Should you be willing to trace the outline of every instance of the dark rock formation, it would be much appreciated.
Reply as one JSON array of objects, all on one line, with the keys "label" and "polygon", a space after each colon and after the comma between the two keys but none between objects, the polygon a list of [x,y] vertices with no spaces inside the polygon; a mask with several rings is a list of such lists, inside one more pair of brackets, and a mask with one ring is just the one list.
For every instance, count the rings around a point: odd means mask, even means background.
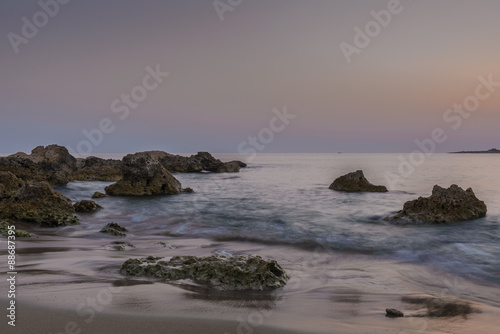
[{"label": "dark rock formation", "polygon": [[386,310],[386,317],[404,317],[404,313],[396,309],[392,309],[388,308]]},{"label": "dark rock formation", "polygon": [[388,192],[387,188],[384,186],[379,186],[371,184],[365,177],[362,170],[357,170],[359,171],[349,173],[336,179],[330,186],[329,188],[337,191],[352,192]]},{"label": "dark rock formation", "polygon": [[182,190],[180,182],[172,176],[170,172],[160,163],[161,158],[166,154],[164,152],[156,151],[150,151],[126,155],[123,159],[122,172],[122,179],[116,183],[105,188],[106,194],[114,196],[134,196],[178,194]]},{"label": "dark rock formation", "polygon": [[43,227],[53,227],[80,224],[74,214],[75,212],[70,199],[55,191],[51,187],[47,182],[27,182],[18,190],[14,196],[0,201],[0,217],[14,219],[29,221],[39,223]]},{"label": "dark rock formation", "polygon": [[475,195],[471,187],[465,191],[456,185],[452,185],[447,190],[435,184],[431,196],[426,198],[420,197],[416,200],[405,202],[403,209],[392,219],[401,219],[413,221],[417,221],[435,223],[447,223],[470,220],[480,218],[486,216],[487,208],[484,202],[479,200]]},{"label": "dark rock formation", "polygon": [[71,174],[76,166],[76,159],[70,155],[66,148],[58,145],[50,145],[46,147],[39,146],[32,150],[31,154],[17,153],[0,159],[0,170],[5,171],[9,171],[25,181],[46,181],[53,185],[64,185],[71,181]]},{"label": "dark rock formation", "polygon": [[103,207],[99,205],[93,201],[89,200],[83,200],[74,204],[73,206],[76,212],[85,213],[95,212],[96,211],[102,208]]},{"label": "dark rock formation", "polygon": [[96,192],[92,195],[91,199],[92,198],[94,199],[107,197],[107,195],[100,192]]},{"label": "dark rock formation", "polygon": [[16,176],[24,181],[43,181],[47,180],[47,176],[43,174],[40,168],[32,161],[30,159],[13,156],[7,157],[0,157],[0,171],[10,172]]},{"label": "dark rock formation", "polygon": [[120,180],[122,176],[121,169],[122,163],[120,160],[106,159],[97,158],[92,156],[85,159],[77,159],[76,168],[73,172],[71,176],[74,181],[116,181]]},{"label": "dark rock formation", "polygon": [[120,270],[121,273],[128,276],[150,276],[172,280],[185,279],[191,279],[198,282],[204,282],[209,284],[217,290],[269,290],[283,287],[289,279],[289,277],[282,267],[274,260],[267,260],[263,259],[259,256],[241,256],[229,257],[221,255],[201,258],[193,256],[176,256],[168,261],[163,261],[158,257],[150,257],[142,259],[129,259],[122,266]]},{"label": "dark rock formation", "polygon": [[0,222],[0,235],[2,235],[6,237],[11,236],[15,236],[15,238],[25,237],[27,238],[31,237],[30,233],[27,232],[27,231],[15,228],[14,229],[10,229],[8,228],[12,225],[7,222],[7,221],[4,221]]},{"label": "dark rock formation", "polygon": [[119,224],[112,222],[113,223],[109,223],[99,231],[102,233],[108,233],[117,236],[124,237],[127,235],[126,234],[122,232],[126,232],[128,230],[125,228],[120,226]]},{"label": "dark rock formation", "polygon": [[228,172],[238,172],[241,167],[246,167],[247,165],[240,161],[223,162],[218,159],[215,159],[209,152],[200,152],[189,157],[174,155],[162,152],[164,154],[160,160],[163,166],[172,173],[178,172],[185,173],[200,172],[204,170],[207,171],[219,173]]},{"label": "dark rock formation", "polygon": [[24,185],[24,181],[23,181],[10,172],[0,172],[0,200],[4,198],[13,197],[18,190],[18,189]]}]

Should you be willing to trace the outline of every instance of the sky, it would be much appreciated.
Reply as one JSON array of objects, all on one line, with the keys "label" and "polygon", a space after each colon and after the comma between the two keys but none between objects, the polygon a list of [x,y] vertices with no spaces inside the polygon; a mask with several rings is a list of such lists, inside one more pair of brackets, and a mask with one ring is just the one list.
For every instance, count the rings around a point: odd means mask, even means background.
[{"label": "sky", "polygon": [[[431,133],[437,128],[442,129],[447,139],[436,144],[436,152],[487,149],[500,146],[500,83],[500,0],[442,0],[436,1],[398,0],[176,0],[100,0],[0,1],[0,152],[28,152],[37,145],[59,144],[79,153],[131,152],[158,149],[173,153],[207,151],[215,153],[243,152],[410,152],[419,148],[414,141],[434,140]],[[471,111],[447,110],[467,102]]]}]

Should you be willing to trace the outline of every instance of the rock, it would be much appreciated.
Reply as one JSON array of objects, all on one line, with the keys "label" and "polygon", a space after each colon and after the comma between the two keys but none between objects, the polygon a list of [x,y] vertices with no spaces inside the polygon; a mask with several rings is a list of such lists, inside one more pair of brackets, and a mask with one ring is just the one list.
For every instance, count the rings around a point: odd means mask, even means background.
[{"label": "rock", "polygon": [[122,232],[126,232],[127,230],[126,228],[122,227],[116,223],[112,222],[113,223],[109,223],[99,231],[102,233],[108,233],[117,236],[124,237],[127,235],[126,234]]},{"label": "rock", "polygon": [[352,192],[388,192],[387,188],[384,186],[379,186],[371,184],[365,177],[362,170],[357,170],[356,172],[352,172],[338,178],[331,184],[329,188],[337,191]]},{"label": "rock", "polygon": [[4,218],[22,220],[39,223],[43,227],[54,227],[79,224],[78,220],[74,215],[75,212],[70,199],[57,192],[46,182],[27,182],[17,191],[15,195],[7,199],[0,201],[0,217]]},{"label": "rock", "polygon": [[193,189],[188,187],[189,188],[184,188],[183,187],[182,192],[187,193],[194,193],[194,190]]},{"label": "rock", "polygon": [[140,259],[129,259],[121,267],[120,272],[127,276],[150,276],[172,280],[189,279],[199,282],[204,282],[209,284],[214,288],[218,290],[270,290],[283,287],[289,279],[288,275],[284,270],[276,261],[263,259],[259,256],[240,256],[230,257],[222,255],[198,258],[194,256],[176,256],[167,261],[160,261],[162,258],[155,257],[151,257]]},{"label": "rock", "polygon": [[223,162],[218,159],[215,159],[209,152],[199,152],[195,155],[188,157],[170,154],[163,152],[164,154],[160,160],[163,166],[172,173],[178,172],[185,173],[200,172],[204,170],[217,173],[228,172],[238,172],[241,167],[246,167],[247,165],[240,161]]},{"label": "rock", "polygon": [[386,310],[386,317],[404,317],[404,313],[396,309],[392,309],[388,308]]},{"label": "rock", "polygon": [[169,171],[173,173],[179,172],[180,173],[186,173],[201,172],[203,168],[202,164],[194,156],[186,157],[162,152],[164,154],[160,160],[163,166]]},{"label": "rock", "polygon": [[445,298],[423,297],[419,297],[405,296],[401,298],[403,302],[411,304],[419,304],[425,306],[427,309],[427,313],[424,315],[431,317],[442,317],[465,316],[475,311],[474,310],[469,302],[467,301],[454,298]]},{"label": "rock", "polygon": [[22,179],[24,181],[46,181],[47,177],[42,172],[34,162],[29,159],[12,156],[7,157],[0,157],[0,171],[6,172],[10,172],[18,178]]},{"label": "rock", "polygon": [[[7,237],[13,234],[9,234],[10,228],[9,230],[9,226],[11,226],[8,221],[3,221],[1,222],[0,223],[0,235]],[[27,237],[27,238],[31,237],[30,233],[24,230],[18,229],[13,229],[14,233],[13,235],[17,238],[23,237]]]},{"label": "rock", "polygon": [[99,205],[93,201],[89,200],[83,200],[74,204],[73,206],[76,212],[80,212],[87,213],[94,212],[102,208],[103,207]]},{"label": "rock", "polygon": [[107,195],[100,192],[96,192],[92,195],[91,199],[92,198],[94,199],[107,197]]},{"label": "rock", "polygon": [[0,172],[0,199],[12,197],[24,183],[24,181],[23,181],[10,172]]},{"label": "rock", "polygon": [[426,198],[420,197],[416,200],[406,202],[403,208],[393,219],[401,219],[413,221],[417,221],[435,223],[449,223],[470,220],[480,218],[486,216],[487,208],[485,203],[477,198],[470,187],[465,191],[456,185],[452,185],[447,190],[435,184],[431,196]]},{"label": "rock", "polygon": [[225,172],[239,172],[240,166],[245,163],[237,161],[233,161],[224,163],[218,159],[215,159],[210,153],[206,152],[199,152],[193,157],[199,161],[201,165],[203,170],[206,170],[212,172],[220,173]]},{"label": "rock", "polygon": [[134,245],[128,242],[122,241],[112,241],[108,247],[108,248],[120,251],[131,250],[129,249],[134,249],[135,247]]},{"label": "rock", "polygon": [[167,195],[180,193],[182,188],[180,182],[172,176],[170,172],[160,163],[160,160],[165,153],[157,151],[151,151],[126,155],[123,159],[122,172],[122,179],[116,183],[105,188],[106,194],[114,196],[134,196],[157,195]]},{"label": "rock", "polygon": [[76,167],[76,159],[70,155],[66,148],[58,145],[50,145],[46,147],[39,146],[32,150],[31,154],[19,153],[0,159],[0,170],[5,171],[10,171],[15,175],[25,181],[46,181],[53,185],[65,185],[71,181],[71,173]]},{"label": "rock", "polygon": [[76,168],[71,175],[73,180],[78,181],[118,181],[121,179],[122,175],[121,171],[122,161],[118,160],[108,159],[103,159],[96,157],[92,156],[85,159],[77,159]]}]

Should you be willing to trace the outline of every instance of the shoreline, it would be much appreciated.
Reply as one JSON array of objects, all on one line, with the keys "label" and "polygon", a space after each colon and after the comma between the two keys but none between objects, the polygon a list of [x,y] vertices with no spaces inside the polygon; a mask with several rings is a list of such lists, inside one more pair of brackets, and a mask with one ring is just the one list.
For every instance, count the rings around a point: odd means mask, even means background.
[{"label": "shoreline", "polygon": [[[158,247],[156,241],[166,239],[156,236],[131,238],[137,249],[125,251],[111,251],[104,248],[112,239],[96,239],[78,238],[56,235],[43,235],[36,239],[19,242],[20,256],[16,328],[7,332],[46,333],[79,333],[76,329],[81,328],[81,333],[105,333],[109,332],[132,333],[285,333],[360,333],[399,333],[403,330],[415,332],[425,324],[426,332],[441,333],[443,328],[453,328],[454,333],[478,333],[474,329],[481,328],[483,333],[494,333],[500,326],[500,305],[492,294],[486,301],[493,288],[483,287],[472,282],[458,281],[451,275],[446,276],[422,266],[386,260],[375,260],[365,255],[350,255],[334,252],[321,253],[296,249],[286,246],[274,246],[243,242],[215,242],[209,239],[168,238],[173,248]],[[164,256],[187,255],[206,256],[221,249],[238,254],[255,254],[276,259],[293,278],[284,288],[269,292],[249,293],[238,291],[220,293],[193,282],[167,282],[141,277],[125,277],[118,274],[118,269],[125,259],[154,255]],[[459,298],[470,301],[476,311],[470,315],[445,318],[420,317],[423,311],[401,301],[401,297],[410,295]],[[385,318],[385,308],[398,308],[408,317],[395,319]],[[87,298],[104,301],[94,308],[95,319],[87,323],[92,312]],[[7,305],[6,294],[1,293],[0,304]],[[75,322],[79,327],[71,327],[65,332],[67,322]]]}]

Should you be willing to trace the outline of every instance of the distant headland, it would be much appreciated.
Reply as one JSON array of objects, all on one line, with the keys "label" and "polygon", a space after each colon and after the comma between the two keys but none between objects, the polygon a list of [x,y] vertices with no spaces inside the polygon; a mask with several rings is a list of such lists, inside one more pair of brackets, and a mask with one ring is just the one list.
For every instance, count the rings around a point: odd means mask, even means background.
[{"label": "distant headland", "polygon": [[452,152],[449,153],[484,153],[482,154],[487,153],[500,153],[500,150],[495,148],[492,148],[492,149],[485,151],[466,151]]}]

